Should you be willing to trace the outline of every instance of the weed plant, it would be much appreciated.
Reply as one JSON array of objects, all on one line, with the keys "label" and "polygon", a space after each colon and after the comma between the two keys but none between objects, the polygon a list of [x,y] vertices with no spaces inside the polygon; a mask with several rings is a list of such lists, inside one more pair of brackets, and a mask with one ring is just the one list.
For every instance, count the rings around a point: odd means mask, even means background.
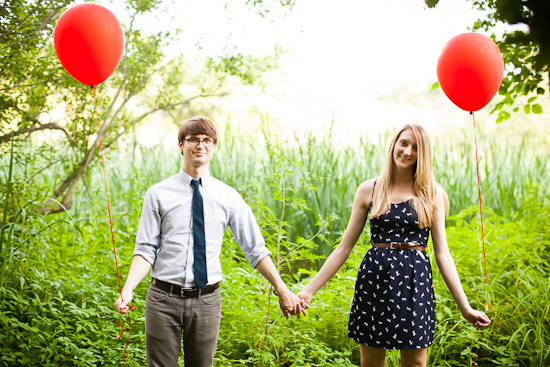
[{"label": "weed plant", "polygon": [[[116,314],[113,304],[119,292],[100,166],[94,165],[86,178],[86,185],[78,192],[72,209],[59,215],[38,215],[31,210],[47,198],[28,178],[40,176],[41,186],[53,187],[62,166],[55,164],[57,157],[35,155],[35,146],[14,144],[12,151],[0,157],[3,202],[0,255],[0,366],[119,366],[129,329],[133,327],[124,366],[145,366],[143,308],[147,287],[144,283],[134,293],[135,310],[126,319]],[[471,145],[466,139],[436,140],[434,158],[436,176],[447,190],[451,203],[451,214],[447,221],[448,241],[471,305],[491,313],[493,324],[480,334],[463,320],[432,259],[437,306],[435,343],[429,350],[429,366],[472,366],[477,351],[478,366],[550,366],[550,288],[548,167],[548,153],[526,138],[521,145],[502,146],[487,136],[480,137],[480,158],[490,307],[487,311],[474,162]],[[229,128],[222,131],[220,147],[212,164],[212,174],[238,189],[254,210],[272,256],[288,285],[298,293],[340,240],[350,214],[353,195],[359,183],[378,174],[385,158],[387,137],[364,140],[355,146],[336,147],[329,139],[311,136],[281,143],[277,136],[267,131],[246,141],[237,140]],[[370,243],[368,225],[344,267],[316,296],[306,318],[287,320],[281,316],[276,298],[269,284],[249,265],[228,231],[223,241],[222,264],[224,271],[222,321],[215,366],[359,366],[359,347],[345,335],[357,269]],[[147,148],[131,143],[127,151],[107,152],[106,162],[115,240],[122,283],[128,271],[145,190],[152,184],[176,173],[182,162],[177,150],[167,155],[161,147]],[[388,352],[387,366],[399,366],[399,353]],[[115,338],[121,331],[117,318],[127,329],[120,339]]]}]

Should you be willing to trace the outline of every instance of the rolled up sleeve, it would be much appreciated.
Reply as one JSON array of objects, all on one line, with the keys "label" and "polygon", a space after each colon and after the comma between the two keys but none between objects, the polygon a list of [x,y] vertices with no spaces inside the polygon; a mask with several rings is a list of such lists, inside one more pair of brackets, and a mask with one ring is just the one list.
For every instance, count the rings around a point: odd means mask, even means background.
[{"label": "rolled up sleeve", "polygon": [[158,250],[160,245],[161,225],[161,219],[158,199],[151,190],[147,190],[145,197],[136,240],[136,245],[132,256],[140,255],[152,265],[154,264],[156,259]]},{"label": "rolled up sleeve", "polygon": [[244,253],[251,266],[255,268],[258,263],[265,257],[271,255],[271,252],[267,249],[266,244],[251,208],[246,204],[242,198],[239,198],[238,204],[229,222],[230,228],[239,246]]}]

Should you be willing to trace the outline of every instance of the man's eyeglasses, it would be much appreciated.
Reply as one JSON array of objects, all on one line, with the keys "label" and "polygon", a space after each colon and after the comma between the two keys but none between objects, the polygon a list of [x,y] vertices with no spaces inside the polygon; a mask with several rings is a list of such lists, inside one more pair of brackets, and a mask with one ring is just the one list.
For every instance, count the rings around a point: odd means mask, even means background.
[{"label": "man's eyeglasses", "polygon": [[191,137],[193,138],[183,139],[186,141],[192,146],[197,146],[202,142],[205,147],[211,147],[216,143],[213,139],[209,138],[201,139]]}]

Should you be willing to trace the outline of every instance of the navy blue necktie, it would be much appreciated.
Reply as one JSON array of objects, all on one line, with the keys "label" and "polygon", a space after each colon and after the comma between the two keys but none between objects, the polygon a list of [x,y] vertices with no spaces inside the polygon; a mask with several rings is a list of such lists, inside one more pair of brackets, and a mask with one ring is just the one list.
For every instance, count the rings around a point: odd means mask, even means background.
[{"label": "navy blue necktie", "polygon": [[204,220],[203,199],[199,189],[200,184],[200,180],[191,180],[191,186],[193,186],[194,190],[192,202],[193,222],[194,250],[194,271],[195,283],[199,289],[203,289],[207,283],[207,271],[206,260],[205,239]]}]

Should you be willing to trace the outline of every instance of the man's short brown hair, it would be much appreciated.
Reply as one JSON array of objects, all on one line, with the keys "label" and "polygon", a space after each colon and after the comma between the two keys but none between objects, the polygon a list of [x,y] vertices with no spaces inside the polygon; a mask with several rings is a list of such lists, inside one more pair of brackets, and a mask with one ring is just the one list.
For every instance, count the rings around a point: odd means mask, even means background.
[{"label": "man's short brown hair", "polygon": [[203,134],[208,136],[213,139],[216,145],[218,141],[218,137],[216,128],[212,121],[204,117],[199,116],[195,116],[185,121],[180,127],[178,133],[178,142],[183,143],[186,136],[201,135]]}]

